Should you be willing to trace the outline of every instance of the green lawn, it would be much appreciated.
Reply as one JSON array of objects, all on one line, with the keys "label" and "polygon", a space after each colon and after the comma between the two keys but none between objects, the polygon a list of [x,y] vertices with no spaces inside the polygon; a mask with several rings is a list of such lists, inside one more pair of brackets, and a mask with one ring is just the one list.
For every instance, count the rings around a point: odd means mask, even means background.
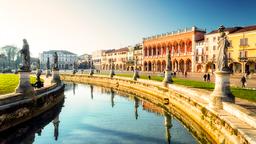
[{"label": "green lawn", "polygon": [[[185,86],[193,88],[205,89],[211,91],[213,91],[214,87],[214,83],[205,82],[192,80],[185,79],[179,78],[173,78],[174,84],[182,85]],[[234,96],[239,98],[246,99],[250,101],[252,101],[256,102],[256,90],[250,90],[239,88],[231,87],[231,90]],[[163,77],[159,76],[151,76],[151,80],[160,81],[164,80],[163,79]],[[130,77],[134,76],[131,74],[116,74],[116,76]],[[144,75],[141,75],[140,78],[143,79],[148,79],[148,76]]]},{"label": "green lawn", "polygon": [[[14,92],[14,91],[17,86],[19,82],[19,75],[11,74],[0,74],[0,95]],[[32,76],[30,78],[30,83],[34,83],[36,82],[36,78]]]}]

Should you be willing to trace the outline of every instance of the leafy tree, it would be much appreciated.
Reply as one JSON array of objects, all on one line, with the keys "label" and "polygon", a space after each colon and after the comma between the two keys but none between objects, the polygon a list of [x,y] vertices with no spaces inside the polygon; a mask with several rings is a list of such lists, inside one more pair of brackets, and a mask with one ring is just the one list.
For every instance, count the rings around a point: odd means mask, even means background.
[{"label": "leafy tree", "polygon": [[5,45],[7,46],[2,47],[0,50],[1,53],[5,55],[8,63],[8,65],[10,68],[14,66],[13,65],[14,63],[16,67],[17,62],[19,62],[19,56],[18,52],[19,54],[19,49],[15,46],[9,45]]}]

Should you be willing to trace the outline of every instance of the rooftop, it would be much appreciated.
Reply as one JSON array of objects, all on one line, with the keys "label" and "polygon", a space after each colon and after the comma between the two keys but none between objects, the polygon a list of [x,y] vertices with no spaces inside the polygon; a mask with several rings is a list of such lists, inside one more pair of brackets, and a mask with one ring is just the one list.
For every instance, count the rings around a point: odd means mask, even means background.
[{"label": "rooftop", "polygon": [[52,54],[56,52],[59,54],[62,53],[63,54],[67,54],[76,55],[76,54],[66,50],[52,50],[48,51],[44,51],[43,54]]}]

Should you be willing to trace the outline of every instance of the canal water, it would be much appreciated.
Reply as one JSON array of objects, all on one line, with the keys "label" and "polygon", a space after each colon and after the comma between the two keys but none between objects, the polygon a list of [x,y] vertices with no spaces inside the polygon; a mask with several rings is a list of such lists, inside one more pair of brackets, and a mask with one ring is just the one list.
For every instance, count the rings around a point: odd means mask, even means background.
[{"label": "canal water", "polygon": [[82,84],[67,83],[64,94],[66,99],[51,110],[36,118],[0,136],[0,143],[17,143],[52,144],[131,144],[160,144],[165,143],[188,144],[199,143],[186,128],[177,120],[171,115],[167,113],[161,108],[158,107],[147,101],[115,91],[111,89],[90,85]]}]

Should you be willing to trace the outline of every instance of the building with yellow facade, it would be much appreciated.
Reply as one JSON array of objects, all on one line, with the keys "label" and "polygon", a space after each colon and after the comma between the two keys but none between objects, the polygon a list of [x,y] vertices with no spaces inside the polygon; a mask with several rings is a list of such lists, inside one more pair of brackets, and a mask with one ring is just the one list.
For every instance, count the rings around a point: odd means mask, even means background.
[{"label": "building with yellow facade", "polygon": [[229,65],[232,69],[234,73],[249,73],[247,72],[255,73],[256,71],[256,25],[252,26],[250,26],[242,27],[238,30],[228,35],[228,37],[231,43],[231,46],[228,51],[229,51]]}]

